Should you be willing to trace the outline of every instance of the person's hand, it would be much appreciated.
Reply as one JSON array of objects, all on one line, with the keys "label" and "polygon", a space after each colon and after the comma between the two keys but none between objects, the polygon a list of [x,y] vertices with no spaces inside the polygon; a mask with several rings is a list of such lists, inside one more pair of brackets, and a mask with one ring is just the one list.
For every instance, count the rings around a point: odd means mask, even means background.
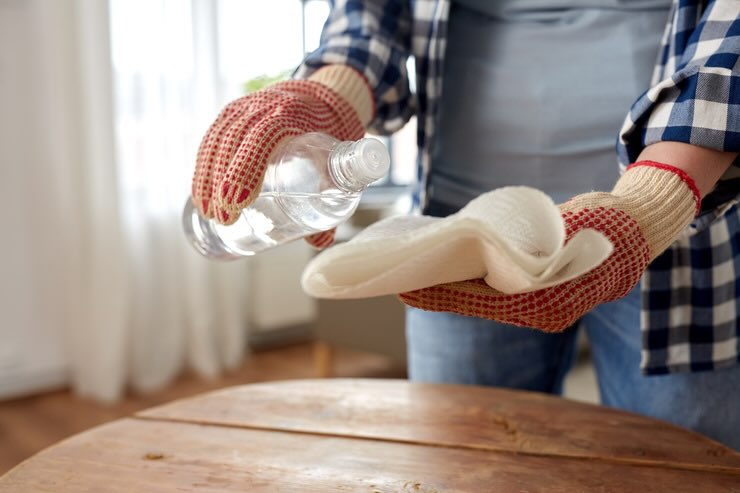
[{"label": "person's hand", "polygon": [[693,219],[699,209],[700,195],[691,177],[678,168],[650,161],[642,161],[630,166],[611,193],[593,192],[577,196],[560,206],[568,239],[583,228],[592,228],[604,234],[613,244],[613,252],[602,264],[587,274],[560,285],[526,293],[507,295],[492,289],[481,279],[449,283],[400,294],[400,299],[409,306],[432,311],[443,311],[489,319],[519,326],[536,328],[548,332],[559,332],[569,327],[583,315],[599,304],[623,297],[636,285],[650,261],[664,251]]},{"label": "person's hand", "polygon": [[[221,112],[204,136],[198,151],[192,186],[192,200],[204,217],[213,218],[223,224],[231,224],[237,220],[242,209],[250,205],[260,193],[266,167],[271,154],[282,140],[309,132],[322,132],[341,140],[356,140],[363,137],[365,127],[372,115],[372,95],[363,77],[352,69],[341,66],[329,66],[317,71],[309,80],[292,80],[277,83],[229,103]],[[333,243],[334,229],[308,237],[308,242],[320,249]]]}]

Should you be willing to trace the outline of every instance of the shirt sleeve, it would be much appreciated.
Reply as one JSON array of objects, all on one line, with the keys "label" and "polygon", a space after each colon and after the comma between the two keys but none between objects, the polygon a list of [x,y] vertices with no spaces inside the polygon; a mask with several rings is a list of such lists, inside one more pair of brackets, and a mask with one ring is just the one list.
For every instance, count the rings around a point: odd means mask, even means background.
[{"label": "shirt sleeve", "polygon": [[617,147],[620,164],[625,165],[634,162],[645,146],[662,141],[682,142],[716,150],[736,152],[740,151],[740,21],[740,0],[674,0],[650,89],[634,103],[621,130]]},{"label": "shirt sleeve", "polygon": [[331,11],[323,30],[319,48],[307,56],[293,76],[297,78],[305,78],[326,64],[342,64],[350,66],[363,74],[373,89],[376,108],[376,114],[368,129],[376,133],[387,134],[400,129],[413,113],[412,101],[406,64],[410,51],[411,14],[408,0],[334,0]]}]

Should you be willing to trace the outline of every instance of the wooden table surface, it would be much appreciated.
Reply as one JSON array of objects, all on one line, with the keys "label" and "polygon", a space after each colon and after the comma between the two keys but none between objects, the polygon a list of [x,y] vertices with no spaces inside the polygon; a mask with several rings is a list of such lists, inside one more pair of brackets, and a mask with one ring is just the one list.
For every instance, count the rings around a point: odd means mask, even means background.
[{"label": "wooden table surface", "polygon": [[662,422],[606,408],[534,393],[465,386],[418,384],[397,380],[302,380],[235,387],[171,403],[93,429],[66,440],[34,456],[0,478],[0,493],[43,492],[335,492],[387,493],[597,491],[740,492],[740,454],[699,435]]}]

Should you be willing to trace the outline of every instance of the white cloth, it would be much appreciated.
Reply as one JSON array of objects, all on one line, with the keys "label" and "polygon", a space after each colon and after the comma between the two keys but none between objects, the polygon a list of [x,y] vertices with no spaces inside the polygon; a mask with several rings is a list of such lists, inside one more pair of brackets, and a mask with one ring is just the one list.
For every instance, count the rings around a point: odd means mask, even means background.
[{"label": "white cloth", "polygon": [[318,255],[305,269],[302,278],[303,289],[310,295],[323,298],[358,298],[400,293],[450,282],[482,278],[494,289],[509,294],[525,292],[559,284],[584,274],[602,263],[612,251],[612,245],[601,233],[590,229],[579,231],[565,246],[565,227],[558,208],[547,195],[536,189],[525,187],[505,187],[484,194],[473,200],[457,213],[445,218],[422,216],[404,216],[392,217],[373,224],[347,243],[335,246]]}]

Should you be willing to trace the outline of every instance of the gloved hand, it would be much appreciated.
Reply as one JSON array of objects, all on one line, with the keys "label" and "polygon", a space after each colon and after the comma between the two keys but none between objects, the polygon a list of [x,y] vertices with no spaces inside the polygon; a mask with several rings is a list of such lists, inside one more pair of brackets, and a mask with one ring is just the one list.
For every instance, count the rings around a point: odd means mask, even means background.
[{"label": "gloved hand", "polygon": [[700,195],[692,178],[680,169],[651,161],[643,161],[631,165],[615,186],[611,193],[593,192],[577,196],[560,206],[568,239],[583,228],[593,228],[604,234],[614,246],[613,252],[600,266],[580,277],[556,286],[521,294],[507,295],[492,289],[481,279],[444,284],[400,294],[401,300],[408,305],[425,310],[450,312],[494,320],[519,326],[537,328],[549,333],[565,330],[596,305],[622,298],[635,286],[651,261],[666,249],[693,219],[700,208]]},{"label": "gloved hand", "polygon": [[[365,127],[373,116],[373,102],[371,90],[362,75],[347,66],[331,65],[318,70],[308,80],[292,80],[277,83],[231,102],[225,107],[206,133],[198,151],[192,185],[192,201],[205,217],[212,218],[223,224],[231,224],[237,220],[242,209],[250,205],[260,193],[266,167],[271,154],[282,140],[309,132],[322,132],[341,140],[356,140],[363,137]],[[320,248],[331,245],[335,232],[331,230],[308,237],[309,243]]]}]

